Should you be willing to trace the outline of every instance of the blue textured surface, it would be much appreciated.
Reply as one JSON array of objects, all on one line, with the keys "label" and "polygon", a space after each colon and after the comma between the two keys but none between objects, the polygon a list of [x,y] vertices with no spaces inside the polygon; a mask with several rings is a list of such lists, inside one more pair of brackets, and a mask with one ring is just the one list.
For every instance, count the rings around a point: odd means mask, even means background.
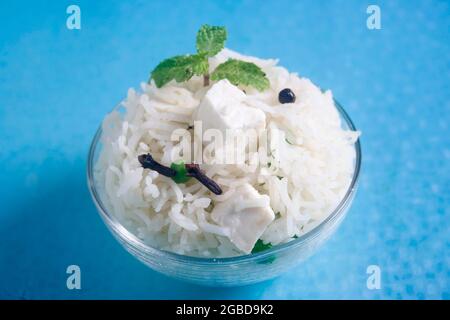
[{"label": "blue textured surface", "polygon": [[[187,1],[170,4],[165,1],[120,2],[116,1],[73,1],[82,8],[82,29],[70,31],[65,26],[68,1],[0,1],[0,298],[286,298],[450,298],[450,220],[450,137],[448,125],[450,118],[450,7],[448,1],[375,1],[381,7],[382,30],[366,29],[366,9],[370,1]],[[98,216],[87,190],[85,172],[87,150],[92,137],[103,116],[123,97],[130,86],[136,87],[162,58],[194,50],[194,36],[201,23],[227,25],[229,32],[228,47],[260,57],[279,57],[282,65],[307,77],[323,87],[331,89],[362,131],[363,167],[360,189],[349,215],[336,235],[310,260],[275,280],[247,287],[227,289],[202,288],[167,278],[152,271],[127,254],[112,237]],[[78,264],[82,271],[82,291],[66,290],[66,266]],[[382,289],[369,291],[366,286],[366,267],[371,264],[379,265],[382,272]]]}]

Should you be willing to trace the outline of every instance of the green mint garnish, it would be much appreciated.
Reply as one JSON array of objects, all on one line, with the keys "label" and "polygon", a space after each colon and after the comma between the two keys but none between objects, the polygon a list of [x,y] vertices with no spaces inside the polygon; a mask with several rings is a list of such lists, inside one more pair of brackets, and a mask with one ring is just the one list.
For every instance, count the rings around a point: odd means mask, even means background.
[{"label": "green mint garnish", "polygon": [[[251,253],[256,253],[270,249],[272,246],[270,243],[264,244],[262,240],[260,239],[258,239]],[[276,256],[272,255],[263,260],[258,262],[260,264],[269,264],[273,263],[276,259]]]},{"label": "green mint garnish", "polygon": [[184,183],[188,181],[191,177],[187,175],[187,172],[185,164],[183,161],[179,161],[171,164],[170,168],[174,169],[176,171],[176,175],[173,177],[171,178],[177,183]]},{"label": "green mint garnish", "polygon": [[[221,51],[224,47],[225,42],[227,38],[227,32],[225,28],[216,26],[203,25],[198,32],[196,42],[197,54],[172,57],[163,61],[151,72],[151,76],[149,82],[153,79],[157,87],[160,88],[172,80],[179,82],[188,81],[195,75],[204,77],[204,86],[208,86],[210,82],[208,57],[212,57]],[[265,74],[256,64],[234,59],[230,59],[224,63],[220,64],[212,74],[210,79],[215,81],[227,79],[234,85],[252,86],[258,90],[262,91],[269,88],[270,84]]]},{"label": "green mint garnish", "polygon": [[273,246],[270,243],[264,244],[264,242],[260,239],[259,238],[255,244],[254,248],[252,249],[252,253],[257,253],[271,248]]},{"label": "green mint garnish", "polygon": [[203,25],[197,33],[196,44],[197,51],[199,54],[203,54],[209,57],[213,56],[220,52],[224,47],[225,42],[227,38],[227,32],[225,27]]},{"label": "green mint garnish", "polygon": [[269,88],[270,84],[265,74],[256,64],[239,60],[233,59],[229,59],[229,60],[219,65],[211,75],[211,79],[216,81],[223,79],[227,79],[233,84],[237,86],[239,85],[250,86],[255,87],[257,90],[262,91]]},{"label": "green mint garnish", "polygon": [[202,55],[186,55],[184,56],[177,56],[167,59],[163,61],[153,70],[151,74],[151,78],[155,81],[156,86],[159,88],[166,84],[174,79],[178,82],[188,81],[193,75],[202,75],[208,72],[208,62],[206,56]]}]

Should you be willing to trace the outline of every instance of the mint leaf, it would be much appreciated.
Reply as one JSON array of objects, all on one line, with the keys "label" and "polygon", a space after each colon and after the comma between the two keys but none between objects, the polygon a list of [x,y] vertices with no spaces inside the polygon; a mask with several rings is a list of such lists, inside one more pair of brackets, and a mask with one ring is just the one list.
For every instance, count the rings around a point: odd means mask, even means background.
[{"label": "mint leaf", "polygon": [[258,239],[254,246],[254,247],[251,252],[254,253],[260,252],[271,248],[272,247],[271,243],[264,244],[264,242],[260,239]]},{"label": "mint leaf", "polygon": [[206,56],[201,54],[197,54],[199,55],[195,55],[191,56],[194,57],[193,62],[194,62],[192,67],[195,75],[199,75],[199,76],[207,74],[209,70],[209,64],[208,60]]},{"label": "mint leaf", "polygon": [[269,88],[270,84],[265,74],[256,64],[239,60],[233,59],[229,59],[229,60],[219,65],[214,71],[211,76],[211,80],[217,81],[223,79],[228,79],[232,84],[237,85],[251,86],[255,88],[260,91],[264,91],[265,89]]},{"label": "mint leaf", "polygon": [[149,83],[152,78],[155,82],[157,87],[159,88],[174,79],[178,82],[188,81],[193,75],[202,75],[207,73],[209,67],[207,57],[204,55],[185,55],[183,56],[176,56],[165,60],[160,63],[156,67],[151,73],[151,77]]},{"label": "mint leaf", "polygon": [[203,25],[200,29],[197,34],[196,43],[196,47],[199,54],[204,54],[210,57],[214,56],[224,48],[224,44],[227,38],[227,32],[225,27],[211,26],[207,25]]},{"label": "mint leaf", "polygon": [[184,183],[188,181],[191,177],[187,175],[187,170],[183,161],[178,161],[180,162],[175,162],[171,164],[170,168],[175,170],[176,171],[176,175],[173,177],[171,178],[177,183]]}]

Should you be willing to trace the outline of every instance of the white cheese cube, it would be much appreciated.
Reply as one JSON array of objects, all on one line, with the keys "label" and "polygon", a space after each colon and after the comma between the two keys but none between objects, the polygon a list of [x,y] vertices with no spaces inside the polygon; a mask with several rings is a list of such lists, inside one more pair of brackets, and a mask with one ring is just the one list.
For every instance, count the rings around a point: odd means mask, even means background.
[{"label": "white cheese cube", "polygon": [[216,204],[211,214],[212,220],[222,227],[228,230],[228,236],[230,240],[237,248],[246,253],[250,253],[257,241],[270,223],[274,220],[275,216],[273,211],[270,206],[270,200],[268,196],[259,194],[251,185],[247,183],[239,187],[231,197],[223,202]]},{"label": "white cheese cube", "polygon": [[214,84],[208,91],[194,114],[194,120],[198,121],[202,121],[203,130],[212,129],[220,129],[225,136],[226,129],[244,129],[253,128],[258,130],[265,128],[265,113],[261,110],[249,107],[242,103],[246,97],[245,93],[225,79]]}]

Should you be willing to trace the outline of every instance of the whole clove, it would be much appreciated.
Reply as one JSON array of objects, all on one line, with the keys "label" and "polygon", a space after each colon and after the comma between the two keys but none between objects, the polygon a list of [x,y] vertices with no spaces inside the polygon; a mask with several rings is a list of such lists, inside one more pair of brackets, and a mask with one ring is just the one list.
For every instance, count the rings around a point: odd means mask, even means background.
[{"label": "whole clove", "polygon": [[214,181],[210,178],[205,175],[205,174],[200,168],[198,164],[185,164],[187,172],[188,175],[195,178],[200,182],[207,188],[212,192],[217,195],[221,195],[223,192],[219,185]]},{"label": "whole clove", "polygon": [[149,154],[143,154],[138,156],[138,160],[141,164],[143,168],[148,169],[154,170],[163,175],[171,178],[178,183],[182,183],[186,182],[186,178],[191,177],[196,179],[212,192],[217,195],[221,195],[223,192],[219,185],[205,174],[200,168],[198,164],[185,164],[181,171],[180,164],[175,164],[173,163],[171,167],[164,166],[153,159],[153,157]]},{"label": "whole clove", "polygon": [[150,169],[155,171],[167,177],[175,177],[177,171],[169,167],[167,167],[161,164],[154,160],[152,156],[149,154],[138,155],[138,160],[141,164],[143,168]]}]

